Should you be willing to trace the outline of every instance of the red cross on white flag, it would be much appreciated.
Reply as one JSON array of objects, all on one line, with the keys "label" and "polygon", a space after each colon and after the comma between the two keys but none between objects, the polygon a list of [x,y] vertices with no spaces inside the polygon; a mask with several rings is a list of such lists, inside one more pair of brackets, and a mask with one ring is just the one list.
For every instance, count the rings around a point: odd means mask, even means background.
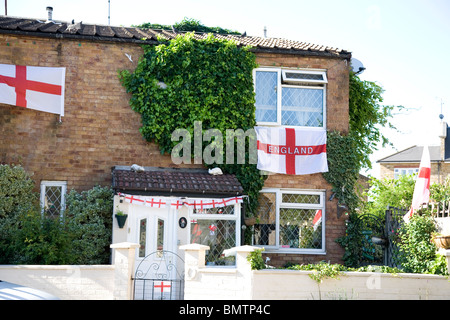
[{"label": "red cross on white flag", "polygon": [[0,64],[0,103],[3,103],[41,111],[58,114],[64,117],[64,95],[65,73],[65,68],[24,66]]},{"label": "red cross on white flag", "polygon": [[171,288],[171,283],[166,281],[161,281],[158,283],[157,281],[154,285],[154,291],[162,294],[164,292],[170,292]]},{"label": "red cross on white flag", "polygon": [[418,174],[415,185],[411,207],[407,214],[406,213],[403,218],[407,224],[415,211],[422,207],[423,204],[428,203],[430,194],[431,163],[430,158],[428,146],[424,146]]},{"label": "red cross on white flag", "polygon": [[258,161],[257,166],[258,169],[276,173],[295,175],[309,174],[328,171],[326,151],[326,130],[319,130],[277,127],[255,127],[257,138]]}]

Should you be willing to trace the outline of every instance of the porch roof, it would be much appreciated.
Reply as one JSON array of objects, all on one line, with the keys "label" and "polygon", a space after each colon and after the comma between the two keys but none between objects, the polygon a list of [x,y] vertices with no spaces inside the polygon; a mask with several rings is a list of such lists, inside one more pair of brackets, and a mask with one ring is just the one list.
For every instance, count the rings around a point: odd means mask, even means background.
[{"label": "porch roof", "polygon": [[131,194],[143,194],[167,196],[169,195],[194,196],[209,196],[207,197],[243,195],[243,189],[234,174],[210,175],[206,169],[176,168],[144,167],[145,170],[140,172],[134,171],[128,166],[116,166],[112,168],[112,186],[115,191],[120,191]]}]

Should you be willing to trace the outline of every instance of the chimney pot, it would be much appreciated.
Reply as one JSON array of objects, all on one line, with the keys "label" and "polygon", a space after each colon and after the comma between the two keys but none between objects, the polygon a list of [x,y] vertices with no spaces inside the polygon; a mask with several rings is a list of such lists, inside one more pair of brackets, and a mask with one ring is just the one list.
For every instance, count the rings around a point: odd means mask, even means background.
[{"label": "chimney pot", "polygon": [[48,15],[48,19],[46,20],[51,21],[52,21],[52,17],[53,7],[48,6],[47,8],[46,6],[46,8]]}]

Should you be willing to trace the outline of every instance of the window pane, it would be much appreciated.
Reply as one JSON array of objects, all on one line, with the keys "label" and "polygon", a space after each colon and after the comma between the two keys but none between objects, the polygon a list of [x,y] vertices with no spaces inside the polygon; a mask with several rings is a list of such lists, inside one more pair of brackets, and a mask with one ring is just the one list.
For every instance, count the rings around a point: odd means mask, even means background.
[{"label": "window pane", "polygon": [[277,122],[277,94],[278,74],[277,72],[263,71],[256,71],[255,88],[255,92],[256,120],[258,122]]},{"label": "window pane", "polygon": [[285,74],[285,78],[288,79],[307,80],[312,80],[323,81],[324,79],[323,74],[312,74],[308,73],[290,72],[286,71]]},{"label": "window pane", "polygon": [[62,187],[60,186],[46,186],[45,188],[44,205],[44,210],[45,214],[51,217],[55,218],[60,216],[62,205]]},{"label": "window pane", "polygon": [[302,88],[282,87],[282,105],[281,109],[282,117],[282,125],[317,127],[323,127],[323,90]]},{"label": "window pane", "polygon": [[310,209],[294,209],[280,208],[280,246],[283,248],[294,248],[317,249],[322,249],[322,217],[321,219],[322,210]]},{"label": "window pane", "polygon": [[147,223],[147,219],[141,219],[139,222],[139,245],[140,243],[139,252],[139,257],[145,257],[146,249],[146,237]]},{"label": "window pane", "polygon": [[295,203],[314,204],[320,204],[320,196],[316,194],[295,194],[283,193],[282,196],[282,202],[285,203]]},{"label": "window pane", "polygon": [[160,219],[158,219],[157,224],[157,250],[159,251],[164,249],[164,220]]},{"label": "window pane", "polygon": [[260,193],[258,200],[258,206],[256,212],[256,216],[258,219],[258,224],[254,225],[255,230],[254,235],[254,245],[276,245],[276,193]]},{"label": "window pane", "polygon": [[235,261],[235,257],[226,257],[222,256],[224,250],[229,249],[236,246],[236,223],[234,220],[194,219],[191,222],[191,243],[196,243],[206,245],[210,247],[206,254],[206,263],[209,265],[215,265],[234,264]]},{"label": "window pane", "polygon": [[[233,215],[234,213],[234,205],[231,205],[229,206],[217,208],[199,209],[194,209],[193,212],[195,214],[214,214]],[[210,202],[209,200],[206,202]]]}]

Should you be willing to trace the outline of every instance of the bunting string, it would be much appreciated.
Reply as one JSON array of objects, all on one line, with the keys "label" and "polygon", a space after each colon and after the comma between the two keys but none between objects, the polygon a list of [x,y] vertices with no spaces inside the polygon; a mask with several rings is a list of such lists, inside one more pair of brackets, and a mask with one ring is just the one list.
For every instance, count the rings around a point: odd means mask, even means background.
[{"label": "bunting string", "polygon": [[226,198],[207,199],[189,198],[174,198],[160,197],[142,196],[119,193],[119,196],[124,197],[125,202],[132,204],[148,206],[154,208],[166,208],[170,206],[176,209],[179,209],[184,206],[195,209],[203,209],[218,208],[241,203],[243,202],[243,196],[238,196]]}]

